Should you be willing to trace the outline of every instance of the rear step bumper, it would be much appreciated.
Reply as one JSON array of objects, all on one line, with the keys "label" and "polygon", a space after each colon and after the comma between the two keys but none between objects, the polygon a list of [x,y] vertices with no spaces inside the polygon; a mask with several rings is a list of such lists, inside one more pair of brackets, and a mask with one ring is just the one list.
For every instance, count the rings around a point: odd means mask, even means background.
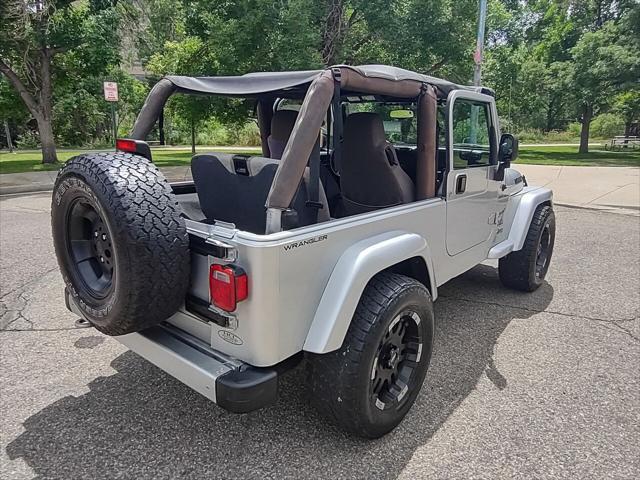
[{"label": "rear step bumper", "polygon": [[277,374],[275,370],[252,367],[227,358],[194,337],[173,327],[161,325],[140,332],[114,337],[128,348],[227,410],[237,413],[243,413],[255,410],[275,402],[277,398]]},{"label": "rear step bumper", "polygon": [[[225,409],[235,413],[244,413],[258,409],[275,402],[277,398],[278,382],[278,372],[274,369],[253,367],[226,356],[213,349],[204,342],[170,325],[163,324],[137,333],[113,337],[131,350]],[[71,311],[82,316],[67,294],[67,305]]]}]

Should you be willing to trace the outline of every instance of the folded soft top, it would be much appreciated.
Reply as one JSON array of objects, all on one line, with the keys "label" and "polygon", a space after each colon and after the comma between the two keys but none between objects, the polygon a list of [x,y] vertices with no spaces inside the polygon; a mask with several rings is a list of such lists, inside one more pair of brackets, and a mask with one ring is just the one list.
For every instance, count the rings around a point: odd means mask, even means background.
[{"label": "folded soft top", "polygon": [[[309,70],[307,71],[270,72],[251,73],[239,76],[199,77],[175,76],[168,76],[164,78],[172,83],[179,91],[185,93],[226,95],[231,96],[257,96],[271,93],[275,95],[286,96],[287,92],[295,92],[304,91],[316,77],[320,75],[324,70]],[[461,86],[445,80],[392,66],[382,65],[373,65],[353,66],[339,65],[331,68],[347,69],[351,70],[366,78],[375,78],[398,82],[407,80],[433,85],[445,96],[452,90],[461,89],[472,90],[492,94],[491,90],[481,87]]]}]

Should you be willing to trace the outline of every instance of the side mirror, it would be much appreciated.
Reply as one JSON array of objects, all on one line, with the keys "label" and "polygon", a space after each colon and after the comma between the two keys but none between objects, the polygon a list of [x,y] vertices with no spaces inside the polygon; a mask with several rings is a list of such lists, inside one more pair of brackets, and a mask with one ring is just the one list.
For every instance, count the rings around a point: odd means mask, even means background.
[{"label": "side mirror", "polygon": [[499,149],[498,160],[500,164],[505,164],[505,168],[509,167],[511,162],[515,161],[518,155],[519,142],[516,136],[506,133],[501,136]]},{"label": "side mirror", "polygon": [[498,154],[498,169],[496,172],[495,180],[499,181],[503,181],[504,179],[505,170],[510,167],[512,161],[515,161],[518,155],[518,149],[519,143],[517,137],[508,133],[506,133],[501,135]]}]

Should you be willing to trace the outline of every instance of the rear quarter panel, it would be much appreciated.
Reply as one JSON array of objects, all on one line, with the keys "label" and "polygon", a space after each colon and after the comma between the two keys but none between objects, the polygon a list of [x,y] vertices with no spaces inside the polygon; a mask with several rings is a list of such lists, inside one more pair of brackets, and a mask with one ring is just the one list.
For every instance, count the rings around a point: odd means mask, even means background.
[{"label": "rear quarter panel", "polygon": [[[238,255],[236,263],[246,271],[249,277],[249,298],[239,304],[235,314],[237,318],[237,328],[229,330],[212,323],[209,328],[212,348],[256,366],[271,366],[301,351],[330,277],[343,253],[356,243],[384,233],[401,231],[422,236],[429,248],[427,265],[433,264],[433,279],[438,286],[485,259],[489,245],[480,245],[453,257],[447,255],[445,242],[446,220],[446,203],[442,198],[436,198],[353,217],[336,220],[294,230],[265,235],[258,235],[235,230],[232,237],[219,239],[236,246]],[[198,292],[200,297],[204,296],[202,285],[208,285],[208,278],[193,278],[192,293]],[[208,264],[221,261],[210,256],[199,260],[209,263],[197,271],[206,274]],[[228,330],[238,339],[230,344],[224,332]],[[201,325],[198,330],[202,338],[208,330]],[[327,323],[335,320],[327,317]]]}]

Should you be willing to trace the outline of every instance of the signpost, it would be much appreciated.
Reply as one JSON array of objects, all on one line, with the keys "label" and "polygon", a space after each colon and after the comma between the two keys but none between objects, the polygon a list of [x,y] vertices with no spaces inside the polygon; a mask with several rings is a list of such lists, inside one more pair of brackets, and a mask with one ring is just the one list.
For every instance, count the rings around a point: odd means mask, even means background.
[{"label": "signpost", "polygon": [[[476,48],[474,55],[474,68],[473,83],[476,87],[481,85],[481,69],[483,58],[485,28],[487,12],[487,0],[480,0],[479,5],[479,14],[477,35]],[[473,105],[471,108],[471,123],[470,140],[473,144],[477,142],[477,135],[479,106]]]},{"label": "signpost", "polygon": [[116,110],[115,106],[119,99],[118,94],[118,84],[115,82],[110,82],[106,81],[103,83],[104,93],[104,97],[106,101],[111,103],[112,125],[113,131],[113,135],[114,147],[116,142],[117,134]]}]

